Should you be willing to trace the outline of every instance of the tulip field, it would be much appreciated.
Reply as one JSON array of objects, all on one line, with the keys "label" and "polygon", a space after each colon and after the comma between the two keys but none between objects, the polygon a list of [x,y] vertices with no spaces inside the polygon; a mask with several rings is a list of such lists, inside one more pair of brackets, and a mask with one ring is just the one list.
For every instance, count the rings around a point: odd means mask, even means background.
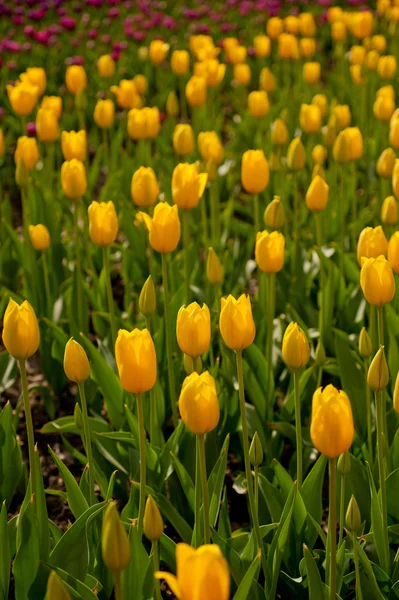
[{"label": "tulip field", "polygon": [[291,600],[399,600],[399,0],[312,1],[248,0],[165,2],[158,0],[0,0],[0,487],[0,600]]}]

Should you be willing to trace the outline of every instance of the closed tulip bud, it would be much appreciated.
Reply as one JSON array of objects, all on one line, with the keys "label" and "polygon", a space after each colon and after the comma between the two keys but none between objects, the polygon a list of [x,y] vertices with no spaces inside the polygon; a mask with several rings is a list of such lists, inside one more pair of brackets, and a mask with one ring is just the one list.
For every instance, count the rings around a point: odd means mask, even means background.
[{"label": "closed tulip bud", "polygon": [[338,163],[342,164],[350,161],[350,144],[349,139],[346,133],[346,130],[342,130],[338,135],[334,142],[333,149],[333,154],[334,158]]},{"label": "closed tulip bud", "polygon": [[210,314],[208,306],[205,303],[201,309],[197,302],[193,302],[188,307],[182,306],[177,314],[176,331],[176,335],[179,346],[182,352],[194,358],[200,356],[206,352],[210,345],[211,331]]},{"label": "closed tulip bud", "polygon": [[189,80],[186,85],[185,92],[188,103],[193,107],[197,107],[202,105],[206,102],[207,94],[207,86],[205,78],[194,75]]},{"label": "closed tulip bud", "polygon": [[387,43],[386,38],[382,35],[374,35],[371,40],[372,45],[373,49],[374,49],[381,53],[385,52],[387,47]]},{"label": "closed tulip bud", "polygon": [[318,144],[313,148],[312,153],[312,158],[315,163],[318,164],[322,165],[325,161],[327,157],[328,153],[327,148],[320,144]]},{"label": "closed tulip bud", "polygon": [[142,74],[136,74],[133,80],[137,90],[138,94],[142,95],[142,96],[146,94],[148,89],[148,82],[146,77]]},{"label": "closed tulip bud", "polygon": [[226,345],[233,350],[240,351],[252,344],[254,340],[256,331],[255,324],[253,320],[251,305],[249,296],[243,293],[237,300],[231,295],[221,299],[221,310],[219,322],[220,331],[223,339]]},{"label": "closed tulip bud", "polygon": [[207,173],[198,173],[198,168],[196,164],[180,163],[174,169],[172,177],[172,195],[174,203],[180,208],[185,209],[191,209],[197,206],[204,192],[208,178]]},{"label": "closed tulip bud", "polygon": [[354,435],[354,429],[353,416],[350,401],[346,393],[340,389],[340,391],[330,384],[324,388],[319,387],[313,395],[312,406],[312,414],[310,434],[313,444],[317,450],[329,458],[333,459],[346,452],[350,447],[353,441]]},{"label": "closed tulip bud", "polygon": [[154,40],[150,43],[149,50],[149,56],[151,61],[155,64],[159,64],[163,62],[166,58],[167,54],[169,50],[169,45],[161,40]]},{"label": "closed tulip bud", "polygon": [[398,208],[397,203],[394,196],[388,196],[384,201],[382,205],[381,214],[381,220],[384,225],[395,225],[398,220]]},{"label": "closed tulip bud", "polygon": [[299,23],[300,31],[301,35],[306,36],[312,37],[316,35],[316,23],[313,14],[309,12],[304,12],[299,14]]},{"label": "closed tulip bud", "polygon": [[372,32],[374,23],[373,22],[373,15],[371,11],[367,10],[367,11],[358,12],[354,14],[351,21],[352,29],[352,33],[359,39],[364,39],[370,36]]},{"label": "closed tulip bud", "polygon": [[207,263],[207,278],[210,284],[215,286],[220,285],[223,281],[223,269],[219,259],[213,248],[209,248],[208,252]]},{"label": "closed tulip bud", "polygon": [[110,55],[103,55],[98,59],[97,63],[97,67],[99,75],[104,78],[110,78],[114,76],[115,72],[115,66],[116,68],[115,62]]},{"label": "closed tulip bud", "polygon": [[234,72],[233,77],[236,82],[241,85],[248,85],[251,80],[251,71],[250,66],[246,63],[242,63],[234,65]]},{"label": "closed tulip bud", "polygon": [[268,114],[270,107],[268,96],[265,91],[252,91],[248,96],[248,108],[252,116],[259,118],[266,116]]},{"label": "closed tulip bud", "polygon": [[363,137],[361,132],[358,127],[348,127],[346,130],[346,134],[349,141],[349,146],[350,160],[358,160],[362,156],[363,150]]},{"label": "closed tulip bud", "polygon": [[301,127],[305,133],[316,133],[320,131],[322,123],[321,118],[321,113],[319,107],[315,105],[311,104],[302,104],[301,106],[299,119]]},{"label": "closed tulip bud", "polygon": [[336,105],[333,110],[332,113],[335,118],[338,129],[341,130],[349,126],[351,121],[351,114],[350,109],[348,105]]},{"label": "closed tulip bud", "polygon": [[320,110],[323,117],[325,116],[327,112],[328,102],[327,97],[323,94],[316,94],[312,99],[312,104],[318,106]]},{"label": "closed tulip bud", "polygon": [[172,52],[171,63],[171,67],[173,72],[178,75],[184,75],[188,72],[190,64],[190,58],[189,54],[187,50],[176,50]]},{"label": "closed tulip bud", "polygon": [[315,362],[318,367],[320,367],[324,365],[326,361],[326,355],[324,347],[321,341],[319,340],[316,348],[315,355]]},{"label": "closed tulip bud", "polygon": [[395,119],[393,122],[391,119],[389,134],[389,142],[397,151],[399,148],[399,120]]},{"label": "closed tulip bud", "polygon": [[74,409],[74,421],[76,426],[78,430],[82,430],[84,429],[84,425],[82,411],[79,404],[77,403],[76,402]]},{"label": "closed tulip bud", "polygon": [[390,302],[393,298],[395,294],[395,282],[392,268],[389,262],[382,255],[377,258],[370,258],[365,261],[362,267],[360,275],[360,283],[367,302],[374,306],[382,306]]},{"label": "closed tulip bud", "polygon": [[377,174],[381,177],[388,178],[392,177],[392,175],[396,159],[395,151],[391,148],[388,148],[383,151],[378,159],[376,168]]},{"label": "closed tulip bud", "polygon": [[281,229],[284,224],[285,220],[285,215],[284,208],[279,196],[275,196],[271,203],[267,207],[264,213],[264,220],[266,227],[272,230],[276,230]]},{"label": "closed tulip bud", "polygon": [[278,54],[279,58],[284,60],[291,59],[299,59],[299,51],[298,42],[297,38],[293,35],[289,33],[282,33],[278,39]]},{"label": "closed tulip bud", "polygon": [[339,6],[334,6],[330,8],[329,8],[327,12],[327,18],[329,23],[340,21],[343,19],[343,11],[341,7]]},{"label": "closed tulip bud", "polygon": [[339,456],[339,458],[337,462],[337,471],[342,475],[344,475],[350,472],[351,468],[351,460],[350,453],[347,451]]},{"label": "closed tulip bud", "polygon": [[387,362],[385,356],[384,350],[384,346],[380,346],[371,363],[368,371],[367,380],[368,386],[375,392],[383,390],[386,388],[389,382],[389,372]]},{"label": "closed tulip bud", "polygon": [[322,211],[326,208],[328,201],[329,189],[328,185],[318,174],[312,181],[308,189],[306,196],[306,203],[309,210],[316,212]]},{"label": "closed tulip bud", "polygon": [[166,111],[168,115],[169,116],[174,117],[178,116],[180,109],[179,102],[176,93],[172,90],[168,95],[166,105]]},{"label": "closed tulip bud", "polygon": [[309,58],[313,56],[316,51],[316,42],[314,38],[303,38],[299,40],[299,48],[301,57],[305,58]]},{"label": "closed tulip bud", "polygon": [[320,72],[321,70],[320,63],[316,62],[306,62],[303,67],[303,77],[305,81],[309,84],[315,84],[319,81],[320,77]]},{"label": "closed tulip bud", "polygon": [[257,194],[265,190],[269,181],[269,166],[263,150],[248,150],[242,155],[241,170],[241,182],[246,191],[251,194]]},{"label": "closed tulip bud", "polygon": [[371,339],[365,327],[364,326],[361,330],[359,337],[359,352],[362,358],[369,358],[373,353],[373,349]]},{"label": "closed tulip bud", "polygon": [[235,66],[240,64],[244,64],[247,56],[247,51],[246,47],[238,44],[233,46],[227,51],[228,57],[229,62]]},{"label": "closed tulip bud", "polygon": [[142,103],[135,82],[132,80],[121,80],[118,86],[111,86],[111,92],[116,96],[118,104],[120,108],[125,109],[140,108]]},{"label": "closed tulip bud", "polygon": [[218,424],[220,416],[220,411],[215,381],[207,370],[200,375],[195,371],[184,380],[179,399],[179,409],[182,420],[186,426],[193,434],[202,435],[208,433],[216,428]]},{"label": "closed tulip bud", "polygon": [[31,242],[34,248],[39,251],[43,251],[49,248],[51,240],[49,232],[47,228],[41,224],[36,225],[29,225],[29,234]]},{"label": "closed tulip bud", "polygon": [[271,45],[270,38],[265,35],[259,35],[254,37],[254,45],[255,55],[259,58],[265,58],[269,56],[271,49]]},{"label": "closed tulip bud", "polygon": [[391,237],[389,241],[388,248],[388,252],[387,254],[388,260],[393,270],[397,274],[399,274],[399,233],[397,230]]},{"label": "closed tulip bud", "polygon": [[282,353],[285,363],[291,368],[295,370],[302,368],[308,363],[310,354],[310,349],[308,340],[304,332],[297,323],[290,323],[285,332],[282,345]]},{"label": "closed tulip bud", "polygon": [[256,467],[260,466],[263,461],[263,450],[261,442],[259,436],[257,432],[255,432],[254,436],[251,443],[249,451],[249,457],[251,464]]},{"label": "closed tulip bud", "polygon": [[368,70],[372,72],[377,70],[380,57],[380,55],[376,50],[372,50],[367,53],[366,58],[366,65]]},{"label": "closed tulip bud", "polygon": [[72,599],[64,583],[61,578],[57,575],[56,571],[52,570],[48,579],[47,585],[46,598],[48,600],[72,600]]},{"label": "closed tulip bud", "polygon": [[276,76],[272,73],[268,67],[264,67],[261,71],[259,79],[259,85],[260,89],[266,91],[264,92],[270,93],[274,91],[277,86]]},{"label": "closed tulip bud", "polygon": [[112,126],[114,122],[114,118],[115,112],[114,103],[109,98],[104,100],[98,100],[94,112],[94,120],[97,126],[102,129],[106,129]]},{"label": "closed tulip bud", "polygon": [[118,232],[118,220],[113,201],[97,203],[97,201],[93,201],[88,208],[89,224],[89,232],[92,242],[103,247],[111,245],[115,242]]},{"label": "closed tulip bud", "polygon": [[157,505],[151,495],[149,495],[146,502],[144,516],[144,520],[143,527],[145,536],[151,541],[156,541],[163,535],[164,525],[161,514]]},{"label": "closed tulip bud", "polygon": [[364,77],[362,65],[351,65],[350,68],[350,72],[352,80],[355,85],[362,85],[366,82],[366,78]]},{"label": "closed tulip bud", "polygon": [[357,248],[357,257],[360,267],[362,264],[362,258],[376,258],[381,255],[387,256],[388,242],[381,226],[374,227],[376,228],[368,227],[363,229],[359,237]]},{"label": "closed tulip bud", "polygon": [[103,561],[106,567],[113,573],[120,573],[127,567],[130,561],[131,552],[129,539],[124,526],[119,516],[115,500],[108,505],[105,513],[102,527],[101,544]]},{"label": "closed tulip bud", "polygon": [[153,206],[156,202],[160,192],[154,171],[151,167],[141,167],[133,174],[131,185],[131,195],[134,202],[137,206],[144,207],[148,207]]},{"label": "closed tulip bud", "polygon": [[29,171],[35,166],[39,158],[39,152],[36,139],[34,138],[30,138],[26,136],[18,137],[17,145],[14,156],[14,160],[17,167],[20,160],[24,163],[25,168]]},{"label": "closed tulip bud", "polygon": [[361,517],[359,507],[354,495],[352,494],[351,498],[348,505],[345,521],[347,529],[352,533],[356,535],[359,531],[361,527],[362,522],[361,521]]},{"label": "closed tulip bud", "polygon": [[128,133],[131,138],[136,140],[141,139],[153,139],[158,135],[160,128],[160,115],[157,107],[150,108],[149,106],[141,109],[135,108],[131,109],[128,114]]},{"label": "closed tulip bud", "polygon": [[269,18],[266,24],[266,30],[267,34],[270,38],[275,40],[279,37],[283,30],[283,22],[281,18],[276,16],[277,17],[273,17]]},{"label": "closed tulip bud", "polygon": [[151,276],[150,274],[143,286],[139,298],[139,308],[141,313],[146,317],[150,317],[156,310],[156,296],[155,287]]},{"label": "closed tulip bud", "polygon": [[59,131],[59,127],[57,118],[55,114],[52,110],[48,110],[43,108],[39,108],[36,118],[36,130],[38,139],[43,142],[49,142],[54,141],[57,139]]},{"label": "closed tulip bud", "polygon": [[291,34],[295,35],[299,33],[299,29],[300,25],[299,18],[295,15],[289,15],[284,19],[284,23],[285,31]]},{"label": "closed tulip bud", "polygon": [[167,253],[175,250],[180,239],[181,229],[177,205],[171,206],[165,202],[160,202],[155,206],[153,218],[146,213],[139,213],[143,219],[149,232],[149,241],[153,249],[161,253]]},{"label": "closed tulip bud", "polygon": [[395,56],[391,55],[381,56],[379,60],[377,70],[378,74],[381,78],[386,80],[391,79],[395,76],[397,66],[396,64],[396,60]]},{"label": "closed tulip bud", "polygon": [[381,98],[379,97],[387,98],[393,101],[394,104],[395,100],[395,91],[392,85],[385,85],[378,89],[376,93],[376,98]]},{"label": "closed tulip bud", "polygon": [[387,96],[379,96],[374,103],[373,108],[373,113],[376,118],[383,121],[389,121],[395,109],[395,100]]},{"label": "closed tulip bud", "polygon": [[272,123],[271,132],[271,140],[273,145],[282,146],[286,145],[288,142],[288,129],[286,124],[283,119],[278,118]]},{"label": "closed tulip bud", "polygon": [[221,163],[223,159],[224,155],[224,149],[222,144],[216,132],[214,131],[208,131],[199,133],[198,138],[198,146],[202,159],[207,162],[212,159],[217,165]]},{"label": "closed tulip bud", "polygon": [[[186,375],[190,375],[196,370],[194,364],[192,357],[184,353],[183,358],[183,364]],[[200,373],[202,371],[199,371],[199,375]]]},{"label": "closed tulip bud", "polygon": [[256,236],[255,257],[256,262],[260,269],[267,274],[271,274],[279,272],[284,267],[284,254],[285,240],[283,234],[276,231],[273,231],[270,235],[266,230],[262,232],[258,232]]},{"label": "closed tulip bud", "polygon": [[350,51],[350,59],[351,65],[361,65],[365,60],[366,52],[366,48],[363,46],[357,45],[353,45]]},{"label": "closed tulip bud", "polygon": [[73,158],[71,161],[66,161],[62,164],[61,171],[61,181],[64,194],[71,199],[78,199],[85,193],[87,186],[86,171],[83,162]]},{"label": "closed tulip bud", "polygon": [[87,143],[87,138],[85,130],[81,130],[77,132],[73,131],[67,132],[63,131],[61,135],[61,143],[63,156],[66,161],[70,161],[73,159],[77,159],[79,161],[84,162],[86,157]]},{"label": "closed tulip bud", "polygon": [[215,544],[202,546],[197,549],[191,548],[188,544],[181,543],[176,546],[177,577],[167,572],[156,572],[154,576],[158,579],[165,579],[169,587],[178,598],[187,598],[187,600],[193,600],[196,594],[198,598],[209,600],[228,600],[230,596],[230,572],[228,564],[222,553],[220,547]]},{"label": "closed tulip bud", "polygon": [[40,340],[40,334],[37,319],[34,310],[27,300],[18,305],[11,297],[3,318],[3,344],[10,355],[17,360],[24,360],[30,357],[37,351]]},{"label": "closed tulip bud", "polygon": [[79,65],[69,65],[66,70],[66,84],[69,92],[75,95],[79,92],[85,90],[87,86],[87,76],[83,66]]},{"label": "closed tulip bud", "polygon": [[16,82],[15,86],[9,85],[6,86],[7,94],[12,108],[16,115],[27,116],[32,112],[36,104],[38,97],[38,88],[32,85],[28,80],[24,82]]},{"label": "closed tulip bud", "polygon": [[302,142],[300,138],[296,137],[290,142],[287,153],[287,165],[290,170],[295,171],[303,169],[305,165],[305,161],[306,157],[305,150]]},{"label": "closed tulip bud", "polygon": [[47,110],[52,110],[56,116],[58,120],[61,118],[62,112],[62,98],[58,96],[44,96],[41,102],[40,107]]},{"label": "closed tulip bud", "polygon": [[155,348],[151,335],[147,329],[141,331],[137,328],[130,332],[123,329],[119,330],[115,346],[115,354],[116,362],[122,386],[126,391],[137,394],[149,391],[155,385],[157,374],[157,366]]},{"label": "closed tulip bud", "polygon": [[64,370],[68,379],[76,383],[80,383],[86,381],[90,376],[90,365],[85,351],[81,345],[72,338],[66,344],[64,356]]},{"label": "closed tulip bud", "polygon": [[176,153],[182,156],[190,154],[194,151],[194,136],[193,131],[191,126],[187,124],[178,124],[175,128],[173,135],[173,147]]}]

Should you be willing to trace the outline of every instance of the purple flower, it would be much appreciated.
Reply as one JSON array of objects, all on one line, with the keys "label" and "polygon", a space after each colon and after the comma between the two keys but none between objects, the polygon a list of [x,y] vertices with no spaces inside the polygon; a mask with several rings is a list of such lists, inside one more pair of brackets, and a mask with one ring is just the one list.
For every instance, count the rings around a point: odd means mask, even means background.
[{"label": "purple flower", "polygon": [[80,66],[84,65],[85,61],[84,57],[82,56],[76,55],[78,56],[73,56],[66,59],[66,61],[65,61],[67,65],[80,65]]},{"label": "purple flower", "polygon": [[102,3],[102,0],[86,0],[86,2],[87,6],[100,7],[101,7]]},{"label": "purple flower", "polygon": [[24,27],[24,32],[25,36],[32,38],[34,37],[35,33],[35,29],[32,25],[28,25]]},{"label": "purple flower", "polygon": [[115,18],[119,16],[119,9],[117,7],[113,7],[108,10],[108,14],[109,18]]},{"label": "purple flower", "polygon": [[34,122],[28,122],[26,126],[26,134],[30,137],[36,137],[36,123]]},{"label": "purple flower", "polygon": [[15,60],[11,60],[6,63],[7,70],[16,70],[18,66],[17,62]]},{"label": "purple flower", "polygon": [[111,53],[111,57],[116,63],[120,58],[120,54],[122,54],[118,51],[114,50]]},{"label": "purple flower", "polygon": [[162,24],[163,27],[167,29],[173,29],[176,27],[176,23],[174,18],[170,16],[164,16]]},{"label": "purple flower", "polygon": [[6,38],[2,42],[2,50],[14,53],[19,53],[21,49],[21,47],[19,43],[13,40],[10,40]]},{"label": "purple flower", "polygon": [[76,28],[76,20],[71,17],[65,16],[66,17],[61,17],[60,22],[61,28],[62,26],[65,30],[72,31]]},{"label": "purple flower", "polygon": [[88,37],[91,39],[96,39],[98,36],[98,30],[94,29],[90,29],[88,32]]},{"label": "purple flower", "polygon": [[141,31],[133,31],[133,39],[138,42],[142,42],[145,40],[146,36],[145,32]]}]

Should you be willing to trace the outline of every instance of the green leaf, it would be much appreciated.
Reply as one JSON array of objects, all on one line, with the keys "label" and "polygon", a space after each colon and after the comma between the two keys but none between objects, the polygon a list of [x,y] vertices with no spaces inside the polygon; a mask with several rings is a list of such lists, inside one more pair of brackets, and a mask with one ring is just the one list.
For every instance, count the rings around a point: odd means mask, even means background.
[{"label": "green leaf", "polygon": [[[321,454],[307,476],[301,487],[301,493],[307,512],[317,523],[321,522],[323,510],[322,501],[322,494],[327,458]],[[312,523],[310,522],[306,528],[305,539],[310,548],[312,549],[317,537],[317,533],[314,528]]]},{"label": "green leaf", "polygon": [[391,473],[386,480],[386,484],[387,504],[388,514],[392,516],[397,522],[399,519],[398,517],[399,513],[398,499],[399,495],[399,469],[397,469]]},{"label": "green leaf", "polygon": [[142,537],[137,530],[137,526],[132,525],[129,533],[130,537],[131,559],[128,566],[123,573],[123,582],[124,598],[132,598],[143,599],[152,598],[152,593],[154,586],[154,581],[153,572],[150,559],[142,543]]},{"label": "green leaf", "polygon": [[89,506],[76,480],[69,470],[50,447],[48,445],[48,449],[63,479],[65,484],[68,502],[69,507],[75,518],[77,519],[83,515],[88,510]]},{"label": "green leaf", "polygon": [[322,600],[323,598],[327,598],[320,574],[313,555],[312,553],[305,544],[303,547],[306,567],[308,578],[309,600]]},{"label": "green leaf", "polygon": [[10,579],[11,556],[10,551],[10,544],[7,523],[7,511],[5,502],[4,500],[0,514],[0,600],[8,600],[8,594]]},{"label": "green leaf", "polygon": [[[38,573],[40,554],[40,550],[39,535],[37,521],[35,514],[35,509],[33,500],[29,500],[23,503],[18,519],[17,532],[17,537],[18,543],[16,555],[13,565],[13,572],[15,583],[15,600],[25,600],[33,598],[33,594],[36,588],[35,583]],[[35,597],[43,597],[39,595]]]},{"label": "green leaf", "polygon": [[11,404],[8,402],[0,413],[0,501],[6,500],[8,506],[14,494],[16,488],[21,478],[23,471],[22,457],[20,447],[16,437],[16,432],[14,424]]},{"label": "green leaf", "polygon": [[230,437],[231,436],[227,435],[224,442],[217,461],[209,477],[208,485],[210,501],[210,523],[215,528],[219,512],[224,483],[227,464],[227,454],[229,445]]},{"label": "green leaf", "polygon": [[380,564],[383,569],[388,572],[389,565],[385,563],[385,542],[383,522],[382,517],[380,503],[369,464],[366,462],[371,496],[371,522],[374,536],[374,540]]},{"label": "green leaf", "polygon": [[212,538],[214,542],[220,547],[225,557],[228,562],[230,567],[231,573],[236,584],[239,585],[245,575],[245,570],[241,562],[240,556],[234,549],[231,545],[228,540],[226,540],[214,529],[212,529]]},{"label": "green leaf", "polygon": [[38,475],[36,483],[35,504],[36,515],[38,524],[38,530],[40,549],[40,556],[41,560],[47,560],[50,548],[50,542],[48,522],[48,517],[45,492],[39,454],[38,453],[37,446],[35,446],[34,453],[34,458],[36,465],[36,472]]},{"label": "green leaf", "polygon": [[360,544],[358,544],[359,558],[368,579],[368,584],[370,592],[370,596],[375,600],[384,600],[384,596],[381,592],[376,580],[372,565],[363,549]]},{"label": "green leaf", "polygon": [[176,472],[189,505],[192,512],[194,512],[195,502],[195,488],[192,480],[189,474],[183,465],[175,454],[172,451],[171,454],[174,466]]},{"label": "green leaf", "polygon": [[53,570],[57,573],[64,583],[69,591],[73,598],[78,598],[84,600],[97,600],[98,596],[86,585],[61,568],[47,563],[43,563],[50,571]]},{"label": "green leaf", "polygon": [[256,581],[260,566],[261,556],[260,551],[253,561],[242,580],[232,600],[247,600],[252,586],[253,582]]}]

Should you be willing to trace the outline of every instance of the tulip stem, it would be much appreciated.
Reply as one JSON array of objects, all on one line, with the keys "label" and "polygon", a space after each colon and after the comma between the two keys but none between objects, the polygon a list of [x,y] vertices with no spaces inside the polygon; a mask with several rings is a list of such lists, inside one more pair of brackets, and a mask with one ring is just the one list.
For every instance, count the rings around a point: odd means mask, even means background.
[{"label": "tulip stem", "polygon": [[295,409],[295,418],[296,438],[297,466],[297,481],[298,491],[301,492],[302,481],[303,477],[303,453],[302,442],[301,419],[300,391],[299,376],[299,370],[295,369],[293,374],[294,376],[294,387]]},{"label": "tulip stem", "polygon": [[168,274],[166,254],[162,253],[161,255],[162,267],[162,274],[164,294],[164,308],[165,330],[166,341],[167,361],[169,384],[170,401],[172,410],[174,425],[175,429],[178,425],[178,416],[176,402],[175,380],[174,376],[172,352],[172,343],[171,334],[169,294],[168,283]]},{"label": "tulip stem", "polygon": [[107,169],[107,176],[110,168],[108,140],[108,136],[107,129],[103,127],[102,131],[103,151],[103,162]]},{"label": "tulip stem", "polygon": [[123,600],[123,595],[122,580],[121,573],[119,570],[118,572],[114,572],[113,571],[115,600]]},{"label": "tulip stem", "polygon": [[358,542],[355,534],[352,534],[354,551],[354,559],[355,569],[356,583],[355,587],[356,593],[356,600],[363,600],[363,598],[361,588],[361,584],[359,566],[359,565]]},{"label": "tulip stem", "polygon": [[329,509],[328,532],[329,560],[329,578],[328,583],[330,592],[329,596],[330,600],[336,600],[336,458],[329,458]]},{"label": "tulip stem", "polygon": [[319,332],[320,341],[324,344],[325,343],[324,336],[324,291],[325,281],[323,260],[322,245],[322,216],[320,212],[315,213],[316,232],[318,251],[319,259],[320,263],[319,274]]},{"label": "tulip stem", "polygon": [[188,305],[190,301],[190,277],[189,254],[189,244],[190,240],[189,231],[189,211],[183,208],[183,219],[182,217],[183,225],[183,235],[184,257],[184,268],[185,290],[185,304]]},{"label": "tulip stem", "polygon": [[376,403],[377,427],[377,451],[380,487],[380,495],[379,493],[383,525],[384,545],[384,554],[382,567],[386,573],[389,573],[390,562],[389,557],[388,523],[387,520],[387,501],[386,492],[385,469],[384,453],[385,439],[383,426],[384,410],[383,404],[384,400],[383,391],[380,390],[375,393]]},{"label": "tulip stem", "polygon": [[254,501],[256,514],[258,514],[259,500],[259,468],[256,464],[254,467]]},{"label": "tulip stem", "polygon": [[34,431],[29,397],[29,393],[26,369],[26,364],[24,359],[18,360],[20,370],[22,387],[24,407],[28,446],[30,474],[30,486],[31,496],[35,496],[37,479],[36,474],[35,451]]},{"label": "tulip stem", "polygon": [[372,343],[372,349],[374,354],[377,350],[376,329],[376,307],[372,305],[369,306],[370,312],[370,317],[369,324],[370,336]]},{"label": "tulip stem", "polygon": [[[156,400],[154,391],[154,387],[149,391],[150,401],[150,439],[152,444],[156,443],[155,442],[155,431],[157,424],[157,417]],[[147,330],[151,333],[151,318],[148,314],[145,318]]]},{"label": "tulip stem", "polygon": [[261,558],[267,588],[269,585],[268,572],[264,553],[261,534],[259,524],[258,514],[255,509],[255,502],[252,481],[252,475],[249,454],[249,443],[247,419],[246,414],[245,397],[243,371],[242,354],[242,350],[236,351],[236,359],[238,380],[239,392],[240,409],[242,425],[243,439],[243,448],[245,468],[245,473],[247,484],[250,517],[254,530],[258,550],[261,550]]},{"label": "tulip stem", "polygon": [[80,239],[80,235],[78,223],[78,213],[79,201],[75,203],[74,210],[74,226],[75,238],[76,260],[76,275],[77,297],[77,305],[78,327],[80,332],[84,332],[84,320],[82,311],[83,307],[82,303],[83,303],[82,277],[81,266],[81,256]]},{"label": "tulip stem", "polygon": [[344,262],[345,240],[345,187],[344,168],[341,164],[340,171],[340,179],[339,202],[339,207],[340,229],[340,250],[339,263],[340,273],[341,279],[344,279]]},{"label": "tulip stem", "polygon": [[94,465],[92,451],[91,439],[87,405],[86,396],[84,386],[84,382],[79,382],[78,385],[82,408],[82,414],[84,434],[84,442],[88,464],[89,493],[90,506],[93,506],[95,502],[94,485]]},{"label": "tulip stem", "polygon": [[367,428],[367,434],[368,456],[368,460],[370,464],[371,468],[373,468],[373,462],[374,464],[373,455],[372,430],[372,413],[371,404],[372,400],[371,395],[371,390],[368,384],[367,377],[368,379],[368,372],[370,361],[365,357],[364,362],[365,377],[366,393],[366,406]]},{"label": "tulip stem", "polygon": [[185,94],[185,79],[183,76],[179,76],[180,99],[180,107],[181,117],[184,123],[185,122],[186,122],[188,117],[187,116],[187,104]]},{"label": "tulip stem", "polygon": [[144,524],[145,501],[146,487],[146,435],[144,425],[144,420],[142,400],[142,393],[136,394],[137,402],[137,407],[139,430],[139,445],[140,467],[140,488],[139,505],[138,528],[139,535],[141,536],[143,532]]},{"label": "tulip stem", "polygon": [[275,313],[275,297],[276,293],[275,280],[275,274],[273,273],[267,275],[268,291],[267,310],[266,308],[267,316],[267,334],[266,351],[267,373],[267,395],[266,400],[267,412],[267,416],[269,419],[273,409],[272,395],[273,393],[273,387],[272,383],[273,379],[273,325]]},{"label": "tulip stem", "polygon": [[217,250],[220,246],[220,241],[221,236],[220,227],[220,217],[219,196],[218,179],[210,183],[209,193],[210,197],[211,213],[212,240],[213,248]]},{"label": "tulip stem", "polygon": [[202,538],[201,537],[201,482],[200,484],[201,476],[200,452],[199,437],[200,436],[196,435],[196,460],[195,483],[195,532],[194,547],[199,547]]},{"label": "tulip stem", "polygon": [[42,254],[43,267],[44,283],[45,287],[46,305],[46,312],[48,317],[51,318],[52,307],[51,304],[51,296],[50,291],[49,276],[47,262],[46,254],[45,250]]},{"label": "tulip stem", "polygon": [[340,474],[340,503],[339,526],[338,548],[340,547],[343,540],[343,531],[345,516],[345,484],[346,478],[344,472]]},{"label": "tulip stem", "polygon": [[112,346],[112,350],[114,351],[117,334],[117,328],[115,314],[114,302],[112,290],[111,277],[110,263],[109,258],[109,250],[108,246],[103,246],[103,261],[105,269],[106,275],[106,285],[108,305],[109,311],[111,328]]},{"label": "tulip stem", "polygon": [[200,455],[200,461],[201,481],[202,485],[203,507],[204,529],[204,536],[205,544],[210,544],[210,533],[209,510],[209,501],[208,488],[206,466],[205,442],[205,438],[203,434],[198,435]]},{"label": "tulip stem", "polygon": [[254,203],[253,207],[254,213],[254,218],[255,236],[260,230],[259,202],[259,194],[254,194]]},{"label": "tulip stem", "polygon": [[[158,544],[158,540],[152,540],[152,563],[154,575],[159,569],[159,557]],[[155,596],[156,600],[162,600],[159,580],[154,578],[154,588]]]}]

